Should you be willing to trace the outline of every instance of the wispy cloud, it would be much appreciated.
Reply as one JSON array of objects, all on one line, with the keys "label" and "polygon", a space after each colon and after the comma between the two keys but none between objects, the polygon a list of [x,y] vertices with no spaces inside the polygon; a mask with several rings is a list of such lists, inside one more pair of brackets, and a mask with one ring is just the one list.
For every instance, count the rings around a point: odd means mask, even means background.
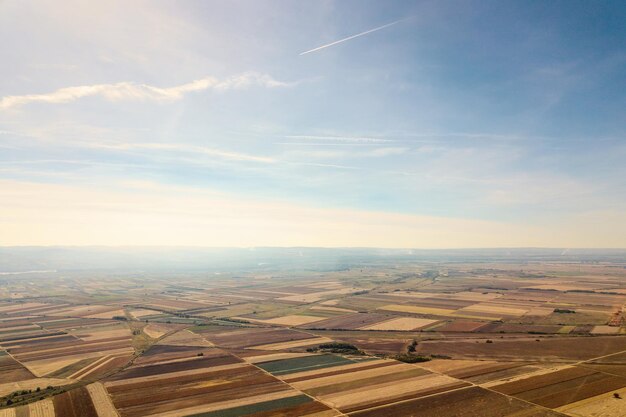
[{"label": "wispy cloud", "polygon": [[189,93],[209,90],[222,91],[247,88],[254,85],[268,88],[287,87],[295,84],[279,81],[268,75],[255,72],[248,72],[221,80],[210,76],[187,83],[171,87],[163,88],[145,84],[126,82],[65,87],[49,93],[11,96],[7,96],[0,99],[0,109],[6,109],[31,103],[47,103],[56,104],[73,102],[82,98],[92,96],[100,96],[110,101],[137,100],[170,101],[179,100]]},{"label": "wispy cloud", "polygon": [[386,143],[393,142],[393,140],[381,138],[369,137],[338,136],[330,136],[308,135],[286,135],[285,138],[300,140],[314,141],[333,142],[358,143]]},{"label": "wispy cloud", "polygon": [[303,52],[299,54],[300,56],[315,52],[353,39],[375,32],[397,24],[408,19],[405,18],[368,30],[345,38],[323,45]]},{"label": "wispy cloud", "polygon": [[93,144],[92,147],[116,150],[153,150],[178,151],[213,156],[225,159],[239,161],[249,161],[263,163],[276,163],[275,159],[270,157],[260,156],[243,153],[227,151],[206,147],[184,144],[160,143],[121,143],[117,144]]}]

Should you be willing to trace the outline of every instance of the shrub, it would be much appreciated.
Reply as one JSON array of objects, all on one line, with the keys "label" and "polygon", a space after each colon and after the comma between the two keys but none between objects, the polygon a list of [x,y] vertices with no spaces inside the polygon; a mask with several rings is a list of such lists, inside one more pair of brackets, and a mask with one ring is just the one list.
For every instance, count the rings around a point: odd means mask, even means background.
[{"label": "shrub", "polygon": [[431,360],[431,358],[423,356],[418,355],[406,354],[399,354],[394,357],[394,359],[395,359],[402,362],[409,363],[413,363],[426,362]]}]

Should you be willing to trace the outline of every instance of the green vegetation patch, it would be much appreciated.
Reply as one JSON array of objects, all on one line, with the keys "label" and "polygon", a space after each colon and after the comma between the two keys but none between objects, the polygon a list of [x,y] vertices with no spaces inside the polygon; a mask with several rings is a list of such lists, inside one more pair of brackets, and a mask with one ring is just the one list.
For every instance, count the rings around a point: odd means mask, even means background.
[{"label": "green vegetation patch", "polygon": [[313,356],[309,356],[273,361],[257,364],[261,368],[275,375],[281,375],[298,372],[337,366],[355,363],[355,361],[340,356],[332,355],[315,355]]},{"label": "green vegetation patch", "polygon": [[189,415],[188,417],[237,417],[262,412],[277,410],[283,408],[292,407],[307,403],[312,401],[312,399],[305,395],[300,395],[296,396],[290,397],[269,401],[226,409]]}]

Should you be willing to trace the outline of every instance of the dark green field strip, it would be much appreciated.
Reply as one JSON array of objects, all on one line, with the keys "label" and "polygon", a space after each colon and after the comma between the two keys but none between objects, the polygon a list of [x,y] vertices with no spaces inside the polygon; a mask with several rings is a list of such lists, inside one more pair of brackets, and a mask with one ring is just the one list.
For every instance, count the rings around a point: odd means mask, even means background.
[{"label": "dark green field strip", "polygon": [[7,352],[3,350],[0,350],[0,356],[4,356],[7,355]]},{"label": "dark green field strip", "polygon": [[[381,363],[375,363],[367,366],[363,366],[353,371],[360,371],[388,366],[397,365],[397,361],[389,361]],[[319,378],[337,375],[342,374],[346,372],[345,370],[330,370],[323,373],[316,373],[315,378]],[[298,382],[311,379],[311,376],[303,376],[297,377],[290,377],[282,378],[284,381],[289,383]],[[362,360],[358,362],[360,363],[366,361]],[[377,359],[376,357],[372,359]]]},{"label": "dark green field strip", "polygon": [[257,364],[257,366],[275,375],[281,375],[298,372],[337,366],[355,363],[354,361],[343,357],[332,355],[316,355],[314,356],[309,356],[268,362]]},{"label": "dark green field strip", "polygon": [[242,406],[226,409],[209,412],[188,415],[187,417],[237,417],[244,416],[267,411],[271,411],[289,407],[293,407],[313,401],[311,398],[305,395],[296,396],[258,403]]}]

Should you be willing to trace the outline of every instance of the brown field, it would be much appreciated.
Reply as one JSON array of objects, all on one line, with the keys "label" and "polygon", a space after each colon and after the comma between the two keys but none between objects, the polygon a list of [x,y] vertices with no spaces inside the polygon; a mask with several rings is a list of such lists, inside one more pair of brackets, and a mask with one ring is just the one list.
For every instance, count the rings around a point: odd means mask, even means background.
[{"label": "brown field", "polygon": [[81,387],[53,397],[54,408],[57,416],[70,417],[98,417],[98,415],[89,393],[85,387]]},{"label": "brown field", "polygon": [[[242,363],[241,360],[214,348],[214,357],[178,362],[167,362],[160,364],[134,366],[111,379],[105,385],[110,394],[117,409],[123,417],[128,416],[167,415],[176,416],[222,409],[264,401],[295,396],[299,394],[273,377],[248,364]],[[316,402],[317,411],[326,411],[328,408]],[[169,354],[166,349],[159,348],[155,355]],[[177,388],[172,391],[172,384]]]},{"label": "brown field", "polygon": [[299,331],[287,329],[261,328],[246,328],[242,329],[238,328],[229,330],[217,328],[218,329],[197,330],[198,333],[219,347],[228,348],[242,348],[267,344],[301,340],[314,338],[315,336]]},{"label": "brown field", "polygon": [[30,371],[23,366],[10,356],[5,354],[0,356],[0,381],[8,381],[15,382],[33,378],[34,376]]},{"label": "brown field", "polygon": [[456,416],[471,417],[506,417],[511,416],[544,417],[561,416],[562,414],[539,408],[518,400],[513,400],[502,395],[476,387],[471,387],[420,399],[416,399],[349,414],[355,417],[377,417],[382,416],[407,417],[411,416],[436,417]]},{"label": "brown field", "polygon": [[265,320],[256,320],[248,318],[246,320],[263,323],[276,325],[293,326],[298,326],[320,321],[325,319],[322,317],[316,316],[298,315],[289,315]]},{"label": "brown field", "polygon": [[248,347],[248,349],[263,350],[283,350],[313,346],[325,343],[329,343],[333,340],[328,338],[322,337],[318,338],[314,338],[292,341],[267,344],[263,345],[259,345]]},{"label": "brown field", "polygon": [[534,338],[523,340],[515,340],[499,339],[495,337],[491,343],[472,341],[430,341],[419,343],[418,352],[424,354],[442,354],[457,358],[478,358],[516,361],[520,360],[531,361],[552,361],[556,362],[581,361],[626,350],[626,337],[565,337],[543,338],[538,343]]},{"label": "brown field", "polygon": [[546,374],[520,379],[516,381],[490,387],[496,391],[513,396],[550,408],[560,407],[589,398],[626,387],[626,378],[611,375],[581,367],[573,367]]}]

